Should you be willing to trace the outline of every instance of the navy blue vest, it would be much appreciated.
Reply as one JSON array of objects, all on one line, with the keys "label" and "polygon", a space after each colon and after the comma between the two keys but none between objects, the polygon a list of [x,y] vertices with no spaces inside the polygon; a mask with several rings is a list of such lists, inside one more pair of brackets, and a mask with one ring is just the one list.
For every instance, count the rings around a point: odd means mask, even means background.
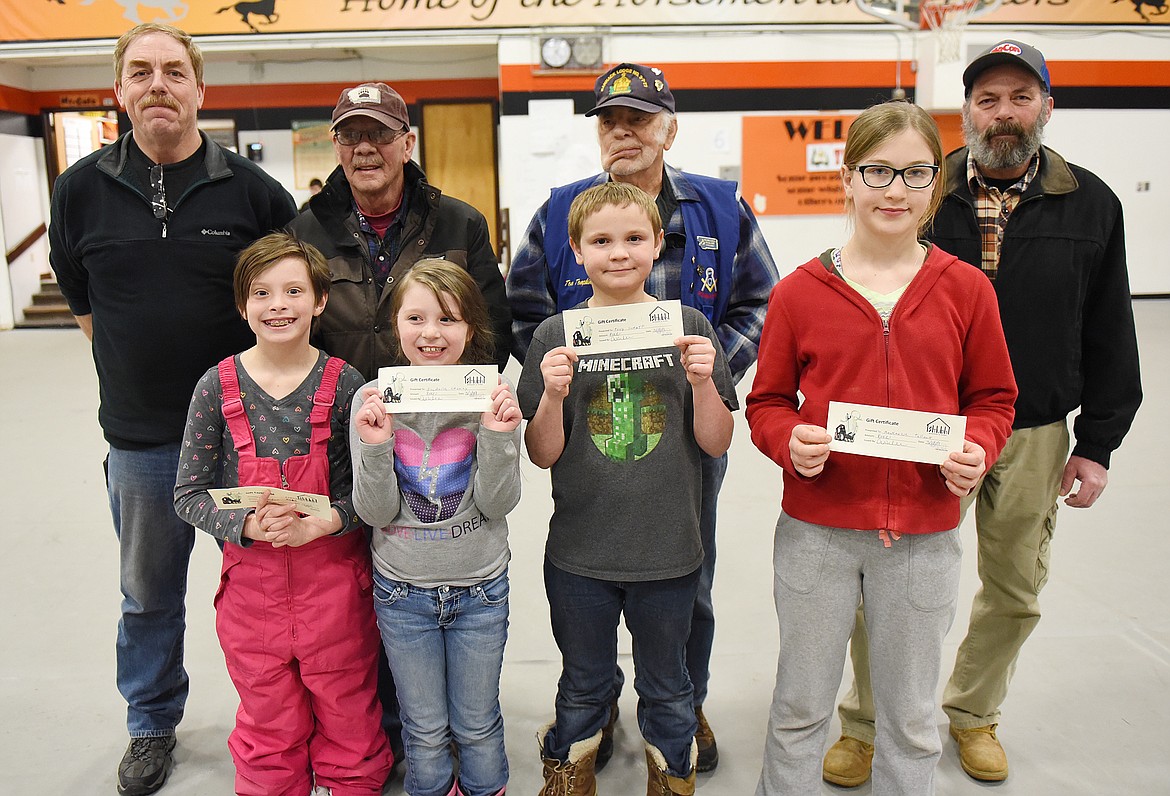
[{"label": "navy blue vest", "polygon": [[[735,183],[705,176],[681,173],[700,199],[676,196],[682,214],[686,237],[678,296],[683,303],[701,311],[717,327],[727,307],[734,264],[739,242],[739,209]],[[556,294],[558,312],[571,308],[592,296],[592,287],[583,266],[577,263],[568,241],[568,212],[574,198],[588,188],[606,181],[604,174],[552,189],[548,204],[544,242],[550,282]],[[728,290],[719,291],[726,283]]]}]

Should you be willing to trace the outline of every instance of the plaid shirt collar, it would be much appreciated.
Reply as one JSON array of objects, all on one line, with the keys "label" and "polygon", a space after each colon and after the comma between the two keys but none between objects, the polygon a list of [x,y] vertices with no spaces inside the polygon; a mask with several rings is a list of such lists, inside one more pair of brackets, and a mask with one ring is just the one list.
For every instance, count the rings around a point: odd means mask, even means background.
[{"label": "plaid shirt collar", "polygon": [[[968,149],[967,160],[967,181],[973,196],[979,197],[980,193],[990,193],[995,188],[989,188],[984,181],[983,175],[979,172],[972,154]],[[1039,151],[1033,155],[1026,173],[1003,193],[1014,193],[1019,195],[1025,192],[1039,171],[1040,161]]]},{"label": "plaid shirt collar", "polygon": [[358,206],[355,198],[351,197],[351,208],[356,217],[359,228],[364,235],[375,282],[381,290],[388,280],[389,274],[401,248],[401,232],[411,194],[407,184],[401,198],[394,218],[387,230],[384,237],[380,238]]},{"label": "plaid shirt collar", "polygon": [[981,238],[981,258],[980,267],[993,282],[997,276],[1004,235],[1008,220],[1018,204],[1022,195],[1039,172],[1040,158],[1038,152],[1034,155],[1025,173],[1007,189],[1001,189],[987,184],[977,168],[973,157],[968,150],[967,163],[967,179],[972,195]]}]

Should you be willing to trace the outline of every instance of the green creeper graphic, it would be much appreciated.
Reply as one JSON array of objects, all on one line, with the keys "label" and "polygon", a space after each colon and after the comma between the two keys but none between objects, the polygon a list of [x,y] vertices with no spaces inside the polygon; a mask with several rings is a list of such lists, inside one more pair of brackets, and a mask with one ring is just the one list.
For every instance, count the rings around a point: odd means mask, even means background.
[{"label": "green creeper graphic", "polygon": [[666,424],[666,409],[654,381],[641,375],[627,372],[607,375],[605,384],[598,384],[589,403],[587,413],[589,433],[598,451],[611,460],[619,462],[633,462],[650,454],[662,438]]},{"label": "green creeper graphic", "polygon": [[632,461],[647,453],[649,440],[647,435],[642,431],[642,406],[643,392],[641,379],[634,378],[628,373],[618,373],[607,376],[607,396],[612,405],[612,434],[604,443],[604,453],[611,458],[620,461]]}]

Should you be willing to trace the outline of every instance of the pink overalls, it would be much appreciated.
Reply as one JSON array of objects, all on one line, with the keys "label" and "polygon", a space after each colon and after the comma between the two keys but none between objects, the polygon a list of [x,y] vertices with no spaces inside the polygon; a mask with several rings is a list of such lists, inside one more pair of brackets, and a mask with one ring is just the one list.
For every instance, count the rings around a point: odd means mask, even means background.
[{"label": "pink overalls", "polygon": [[[376,658],[380,641],[374,618],[369,544],[365,533],[352,532],[342,536],[327,536],[295,549],[254,540],[248,548],[225,544],[221,580],[215,599],[217,630],[229,673],[241,699],[228,745],[236,766],[236,793],[248,796],[307,796],[314,784],[332,789],[334,796],[378,796],[389,773],[392,756],[380,725],[381,711],[376,696]],[[285,462],[256,456],[252,430],[241,400],[233,357],[219,363],[224,417],[234,441],[239,464],[239,484],[271,486],[330,495],[328,448],[330,420],[342,360],[329,358],[310,413],[311,435],[308,455],[289,457]]]}]

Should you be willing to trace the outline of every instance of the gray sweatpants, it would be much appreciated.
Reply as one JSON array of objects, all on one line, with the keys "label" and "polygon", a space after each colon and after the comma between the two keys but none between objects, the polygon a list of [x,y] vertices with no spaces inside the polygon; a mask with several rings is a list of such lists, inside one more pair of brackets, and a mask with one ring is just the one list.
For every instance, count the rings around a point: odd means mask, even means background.
[{"label": "gray sweatpants", "polygon": [[820,793],[821,763],[857,605],[862,596],[870,643],[870,662],[876,710],[876,739],[871,793],[875,796],[933,794],[934,769],[942,751],[935,721],[935,691],[939,677],[941,646],[955,614],[962,547],[957,530],[921,535],[904,535],[887,549],[877,533],[813,525],[782,514],[777,522],[774,549],[774,594],[779,625],[779,649],[777,675],[757,796]]}]

